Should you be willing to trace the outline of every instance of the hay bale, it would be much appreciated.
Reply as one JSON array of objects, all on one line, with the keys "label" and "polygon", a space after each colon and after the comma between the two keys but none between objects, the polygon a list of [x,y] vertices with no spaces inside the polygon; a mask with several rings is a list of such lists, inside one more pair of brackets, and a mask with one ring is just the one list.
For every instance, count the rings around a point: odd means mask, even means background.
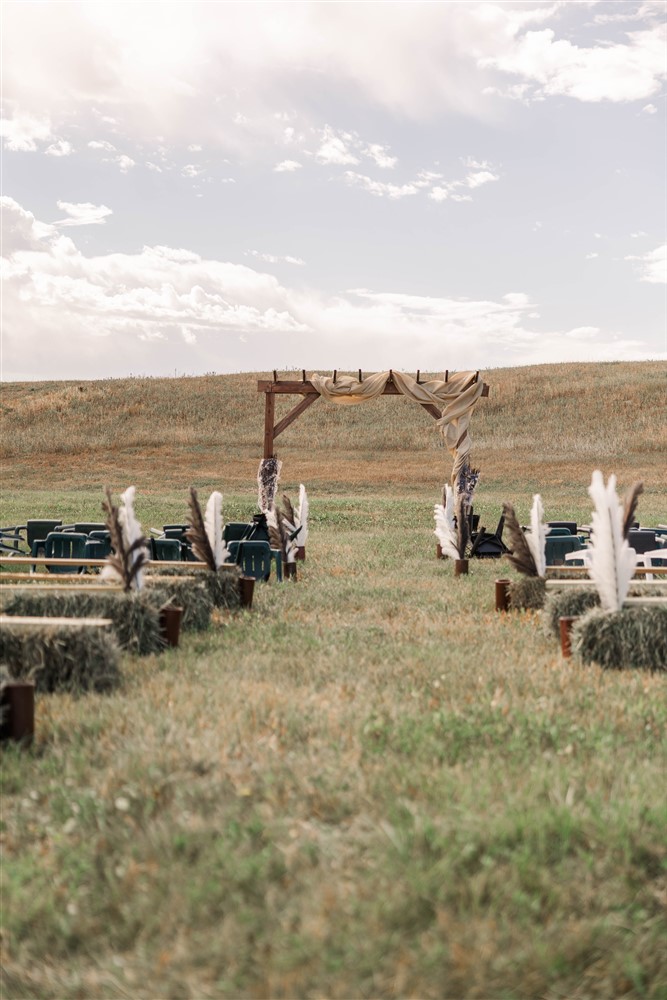
[{"label": "hay bale", "polygon": [[[240,566],[224,566],[215,573],[209,570],[193,569],[188,570],[186,562],[182,567],[168,567],[163,570],[155,571],[161,576],[172,576],[176,578],[180,576],[191,576],[208,588],[214,607],[221,608],[234,609],[240,606],[239,582],[240,572]],[[154,585],[158,588],[162,585],[163,580]]]},{"label": "hay bale", "polygon": [[635,606],[616,612],[607,612],[597,609],[589,611],[574,624],[572,635],[572,649],[586,663],[595,663],[606,669],[633,669],[642,668],[667,671],[667,608],[659,606]]},{"label": "hay bale", "polygon": [[23,592],[15,594],[4,610],[7,615],[23,615],[33,617],[96,617],[111,618],[117,641],[121,648],[139,656],[157,652],[164,648],[159,621],[159,606],[149,591],[122,593],[117,591],[86,593],[82,587],[81,591],[64,593],[41,591],[33,593]]},{"label": "hay bale", "polygon": [[219,608],[236,609],[240,607],[240,599],[239,580],[241,573],[239,566],[221,568],[216,573],[210,572],[202,574],[202,580],[208,587],[211,598],[215,607]]},{"label": "hay bale", "polygon": [[538,610],[543,607],[546,597],[546,581],[541,577],[530,577],[524,576],[510,583],[509,590],[509,605],[512,610]]},{"label": "hay bale", "polygon": [[599,606],[599,598],[597,590],[590,588],[551,591],[547,595],[543,610],[543,622],[545,630],[549,635],[553,635],[556,639],[560,638],[559,617],[564,616],[571,616],[578,617],[595,607]]},{"label": "hay bale", "polygon": [[79,694],[91,691],[108,692],[118,687],[122,679],[119,667],[119,647],[110,631],[100,628],[71,628],[64,625],[23,630],[6,629],[0,632],[0,658],[13,679],[34,680],[36,691],[49,693],[58,691]]},{"label": "hay bale", "polygon": [[186,631],[201,631],[208,628],[213,607],[213,601],[210,595],[208,587],[203,583],[192,581],[180,581],[176,575],[173,583],[169,581],[162,582],[157,586],[150,588],[149,593],[152,602],[160,607],[169,603],[183,608],[183,616],[181,622],[181,630]]}]

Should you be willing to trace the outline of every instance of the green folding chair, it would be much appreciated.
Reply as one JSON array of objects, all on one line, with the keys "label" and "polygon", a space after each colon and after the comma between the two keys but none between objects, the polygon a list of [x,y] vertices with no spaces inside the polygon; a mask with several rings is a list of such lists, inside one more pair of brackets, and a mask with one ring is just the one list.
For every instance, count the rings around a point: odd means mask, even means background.
[{"label": "green folding chair", "polygon": [[[73,559],[86,557],[86,545],[88,538],[84,533],[57,532],[50,532],[45,539],[44,549],[45,559]],[[66,566],[50,566],[46,568],[50,573],[63,574],[77,574],[83,572],[84,566],[70,565]]]}]

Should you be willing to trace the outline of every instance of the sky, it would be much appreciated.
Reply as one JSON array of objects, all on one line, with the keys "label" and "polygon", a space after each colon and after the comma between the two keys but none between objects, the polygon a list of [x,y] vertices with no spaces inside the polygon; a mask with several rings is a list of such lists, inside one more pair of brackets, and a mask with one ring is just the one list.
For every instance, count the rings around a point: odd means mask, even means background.
[{"label": "sky", "polygon": [[440,371],[574,361],[667,359],[666,2],[655,2],[299,2],[40,2],[3,0],[2,16],[2,379],[9,381],[179,375],[267,370]]}]

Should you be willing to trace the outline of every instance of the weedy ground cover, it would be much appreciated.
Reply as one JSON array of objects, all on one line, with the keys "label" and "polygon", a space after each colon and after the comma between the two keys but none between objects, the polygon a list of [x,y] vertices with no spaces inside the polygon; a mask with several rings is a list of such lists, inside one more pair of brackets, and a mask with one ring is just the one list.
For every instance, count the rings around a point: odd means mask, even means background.
[{"label": "weedy ground cover", "polygon": [[[534,613],[499,615],[493,609],[493,579],[510,568],[494,562],[472,562],[470,577],[454,578],[450,563],[435,560],[432,509],[442,482],[440,455],[418,454],[436,486],[408,485],[387,437],[382,462],[397,475],[379,489],[311,487],[311,536],[297,584],[259,586],[252,614],[216,612],[210,630],[186,635],[178,649],[140,659],[122,656],[123,687],[107,695],[39,697],[36,745],[29,753],[9,749],[3,753],[3,996],[44,998],[401,997],[664,997],[667,991],[667,858],[664,777],[667,765],[665,675],[634,671],[613,672],[564,660]],[[38,453],[22,487],[4,490],[2,523],[54,509],[66,518],[97,515],[98,489],[48,482]],[[504,451],[506,483],[480,481],[478,506],[488,527],[496,522],[502,499],[512,499],[524,520],[532,498],[512,449]],[[540,483],[548,516],[588,519],[587,475]],[[137,511],[145,527],[182,519],[186,492],[156,479],[138,498]],[[664,471],[646,438],[639,460],[653,483],[640,507],[643,521],[664,520]],[[252,513],[257,454],[244,489],[227,489],[223,457],[214,484],[224,489],[228,520]],[[329,477],[340,453],[321,449],[318,460]],[[287,485],[299,481],[284,454]]]}]

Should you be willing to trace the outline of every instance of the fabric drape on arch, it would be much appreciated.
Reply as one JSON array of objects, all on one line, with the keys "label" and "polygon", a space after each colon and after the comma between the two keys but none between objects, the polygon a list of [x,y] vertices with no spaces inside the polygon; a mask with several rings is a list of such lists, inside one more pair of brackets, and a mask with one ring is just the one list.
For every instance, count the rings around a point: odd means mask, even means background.
[{"label": "fabric drape on arch", "polygon": [[416,402],[435,405],[441,411],[441,417],[435,422],[453,459],[452,482],[456,479],[462,467],[466,464],[471,447],[469,427],[474,408],[484,389],[484,383],[478,372],[471,371],[457,372],[448,376],[448,380],[436,379],[420,382],[406,374],[394,370],[370,375],[362,381],[349,376],[327,377],[313,374],[310,380],[321,396],[331,402],[346,405],[353,405],[368,401],[382,394],[390,377],[400,392]]}]

